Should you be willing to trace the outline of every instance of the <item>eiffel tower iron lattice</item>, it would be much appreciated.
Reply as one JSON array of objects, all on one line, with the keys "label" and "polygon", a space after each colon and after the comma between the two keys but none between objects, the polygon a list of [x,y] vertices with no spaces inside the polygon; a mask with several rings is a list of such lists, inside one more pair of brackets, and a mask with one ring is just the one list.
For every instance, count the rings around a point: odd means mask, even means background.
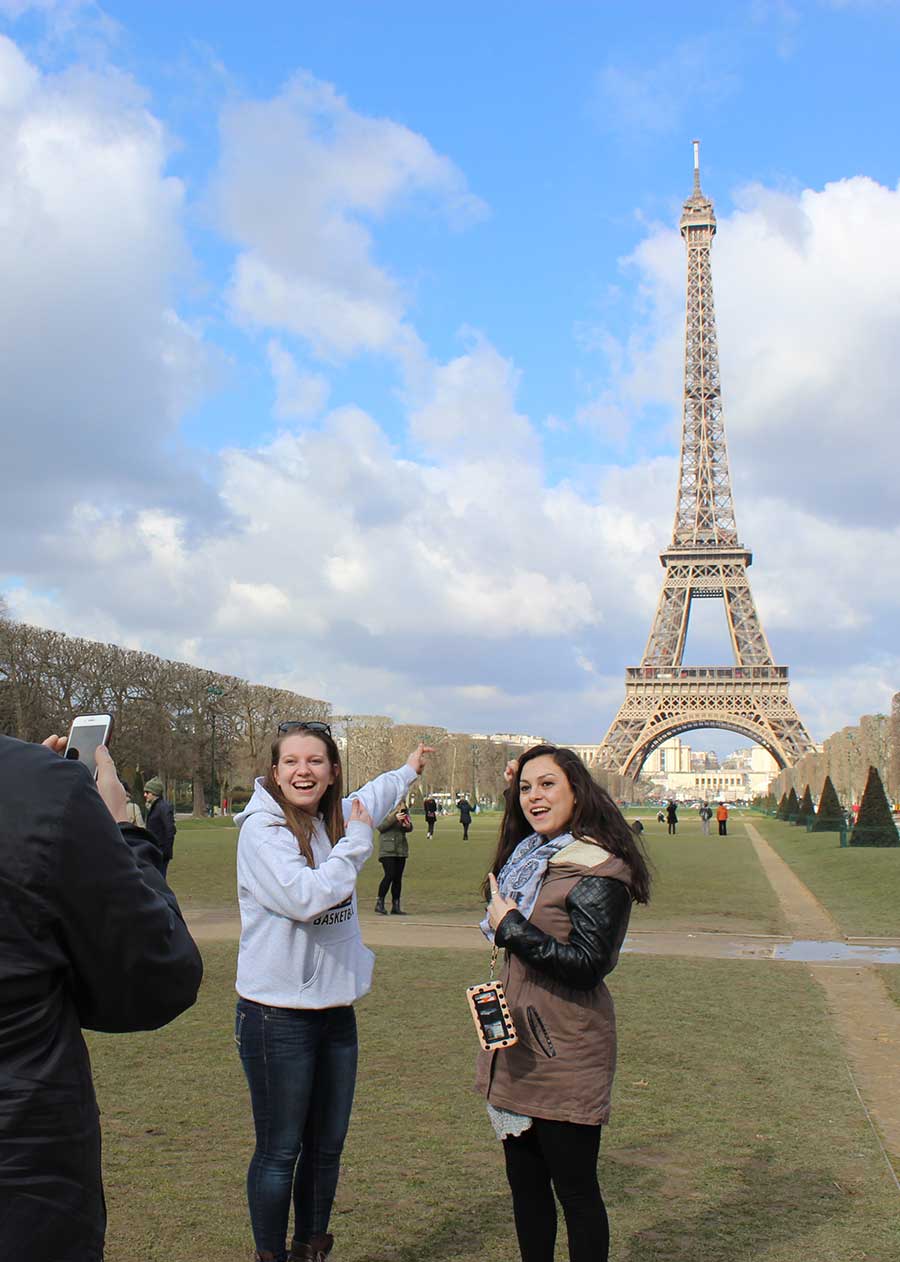
[{"label": "eiffel tower iron lattice", "polygon": [[[747,572],[753,554],[738,541],[729,471],[722,408],[710,254],[716,223],[712,202],[700,191],[699,142],[694,142],[694,190],[684,205],[679,227],[687,250],[687,284],[683,424],[678,491],[672,543],[660,556],[665,573],[657,609],[640,666],[626,668],[626,696],[596,756],[595,766],[635,777],[649,754],[670,737],[698,728],[725,728],[764,746],[783,768],[815,748],[789,696],[788,667],[775,665],[752,595]],[[682,666],[692,600],[723,599],[735,666]]]}]

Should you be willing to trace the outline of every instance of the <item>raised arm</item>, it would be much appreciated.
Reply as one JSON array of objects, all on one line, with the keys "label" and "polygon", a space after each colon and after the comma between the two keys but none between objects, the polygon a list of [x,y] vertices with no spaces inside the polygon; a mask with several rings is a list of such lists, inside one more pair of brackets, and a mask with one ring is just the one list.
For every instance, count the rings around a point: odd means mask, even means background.
[{"label": "raised arm", "polygon": [[380,821],[395,807],[424,769],[427,754],[433,752],[433,748],[420,743],[411,753],[403,767],[376,777],[344,800],[343,807],[345,820],[349,818],[350,807],[354,800],[359,800],[373,820]]}]

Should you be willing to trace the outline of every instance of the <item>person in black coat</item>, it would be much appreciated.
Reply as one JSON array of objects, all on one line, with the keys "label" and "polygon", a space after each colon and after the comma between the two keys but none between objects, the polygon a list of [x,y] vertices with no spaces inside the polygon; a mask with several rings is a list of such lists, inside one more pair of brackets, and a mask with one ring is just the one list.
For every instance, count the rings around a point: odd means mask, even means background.
[{"label": "person in black coat", "polygon": [[678,819],[676,802],[670,799],[666,808],[667,830],[669,835],[676,835]]},{"label": "person in black coat", "polygon": [[27,1258],[29,1262],[101,1262],[106,1222],[101,1176],[99,1117],[82,1027],[109,1032],[157,1029],[194,1004],[202,976],[202,962],[173,895],[161,876],[161,854],[146,829],[127,823],[127,798],[106,748],[97,749],[97,784],[82,764],[59,757],[66,741],[52,736],[41,747],[0,735],[0,1152],[0,1259]]},{"label": "person in black coat", "polygon": [[173,804],[163,797],[164,787],[159,777],[153,777],[144,785],[144,798],[147,809],[146,828],[156,840],[163,858],[162,873],[166,877],[168,866],[173,856],[174,841],[176,830]]},{"label": "person in black coat", "polygon": [[437,817],[437,801],[430,795],[423,800],[423,809],[427,826],[427,835],[429,839],[433,838],[436,819]]},{"label": "person in black coat", "polygon": [[471,806],[465,796],[457,802],[457,807],[460,816],[460,820],[463,830],[463,841],[468,840],[468,833],[471,822],[472,814]]}]

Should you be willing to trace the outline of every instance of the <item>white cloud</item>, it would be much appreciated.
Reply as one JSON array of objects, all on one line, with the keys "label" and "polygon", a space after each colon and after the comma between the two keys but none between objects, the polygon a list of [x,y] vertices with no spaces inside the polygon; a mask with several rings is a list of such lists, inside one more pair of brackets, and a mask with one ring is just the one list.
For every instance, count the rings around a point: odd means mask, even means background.
[{"label": "white cloud", "polygon": [[312,417],[321,412],[327,401],[330,391],[328,380],[320,374],[302,371],[297,365],[295,358],[275,339],[271,339],[267,348],[268,361],[276,384],[276,394],[274,414],[278,419],[304,419]]},{"label": "white cloud", "polygon": [[368,117],[353,110],[331,85],[306,73],[295,75],[280,96],[268,101],[244,102],[227,108],[222,118],[222,160],[217,182],[217,199],[224,228],[241,245],[229,293],[235,317],[257,327],[281,328],[307,340],[319,355],[344,357],[364,351],[390,352],[403,342],[406,299],[399,282],[374,260],[370,223],[408,205],[413,199],[432,198],[455,224],[483,214],[483,205],[468,192],[463,177],[450,160],[436,153],[423,137],[392,120]]},{"label": "white cloud", "polygon": [[[434,372],[431,399],[420,397],[420,413],[429,416],[429,442],[447,447],[440,459],[418,464],[397,454],[379,426],[358,408],[337,408],[316,429],[282,434],[265,447],[225,453],[220,480],[224,526],[200,537],[167,514],[81,511],[65,522],[66,555],[80,555],[85,563],[77,576],[59,572],[52,621],[81,632],[112,605],[108,575],[116,570],[115,637],[120,641],[139,627],[146,648],[207,661],[252,677],[284,682],[355,708],[396,713],[401,696],[405,713],[466,727],[494,712],[522,716],[535,689],[580,698],[585,672],[567,644],[573,635],[593,650],[623,634],[641,608],[641,597],[631,581],[631,566],[653,567],[653,535],[626,503],[591,504],[569,487],[547,487],[541,472],[541,447],[528,419],[515,410],[515,370],[482,338],[470,354]],[[469,399],[473,384],[484,386],[474,426],[459,399]],[[27,588],[13,593],[14,608],[27,613],[39,598]]]},{"label": "white cloud", "polygon": [[411,433],[424,449],[444,461],[455,459],[467,453],[471,456],[507,452],[517,461],[534,450],[536,438],[529,421],[515,410],[514,396],[518,382],[518,372],[482,337],[473,334],[471,350],[444,365],[436,365],[418,383],[418,394],[425,390],[426,398],[419,397],[410,417]]},{"label": "white cloud", "polygon": [[4,83],[0,122],[0,267],[4,280],[0,333],[0,411],[4,418],[4,494],[0,503],[0,528],[18,563],[54,564],[58,553],[57,526],[76,501],[155,503],[188,498],[211,504],[198,482],[171,460],[158,472],[165,456],[177,450],[178,429],[185,406],[200,395],[209,381],[210,359],[200,337],[174,313],[175,284],[190,268],[181,225],[185,192],[180,181],[165,175],[169,141],[132,80],[114,70],[41,74],[8,39],[0,37],[0,82]]}]

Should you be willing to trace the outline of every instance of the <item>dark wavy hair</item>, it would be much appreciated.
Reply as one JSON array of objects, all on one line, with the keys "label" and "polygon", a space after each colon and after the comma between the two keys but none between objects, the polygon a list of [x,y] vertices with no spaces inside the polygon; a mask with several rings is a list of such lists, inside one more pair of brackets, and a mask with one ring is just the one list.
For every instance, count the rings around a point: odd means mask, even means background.
[{"label": "dark wavy hair", "polygon": [[322,816],[329,840],[332,847],[344,835],[342,767],[338,746],[330,734],[299,730],[278,735],[272,744],[270,764],[263,782],[265,789],[278,803],[284,815],[287,826],[297,840],[299,848],[309,867],[316,867],[311,842],[316,817],[288,802],[275,779],[274,770],[279,761],[283,742],[290,736],[300,735],[320,741],[324,747],[335,774],[335,781],[327,788],[320,801],[318,811]]},{"label": "dark wavy hair", "polygon": [[[506,791],[506,804],[491,872],[497,876],[517,845],[534,831],[524,815],[520,800],[520,784],[523,768],[533,759],[543,756],[550,756],[566,777],[575,797],[575,807],[567,829],[575,839],[601,847],[624,861],[631,872],[631,891],[634,901],[643,904],[649,902],[651,879],[649,865],[642,845],[629,826],[613,800],[592,778],[587,768],[577,754],[570,749],[549,744],[540,744],[530,748],[519,758],[514,781]],[[486,877],[483,889],[486,900],[490,897],[489,882]]]}]

